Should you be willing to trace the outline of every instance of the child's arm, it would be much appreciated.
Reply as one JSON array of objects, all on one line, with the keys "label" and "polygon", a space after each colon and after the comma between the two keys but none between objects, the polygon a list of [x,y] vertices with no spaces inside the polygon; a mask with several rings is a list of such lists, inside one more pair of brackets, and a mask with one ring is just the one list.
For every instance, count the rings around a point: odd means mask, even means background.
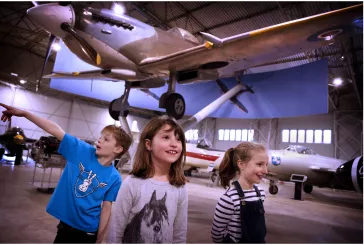
[{"label": "child's arm", "polygon": [[23,117],[24,117],[38,126],[48,133],[54,136],[59,140],[62,141],[63,137],[64,137],[65,133],[61,127],[57,124],[49,120],[41,118],[29,112],[10,106],[0,103],[0,106],[4,107],[6,110],[2,112],[3,114],[1,118],[1,119],[4,123],[7,119],[8,120],[10,121],[12,116]]},{"label": "child's arm", "polygon": [[211,231],[212,239],[214,243],[220,243],[224,240],[228,223],[231,219],[234,212],[234,205],[232,199],[228,196],[224,194],[220,199],[216,206],[213,222]]},{"label": "child's arm", "polygon": [[129,215],[131,212],[133,200],[132,189],[132,184],[129,176],[123,183],[118,193],[116,201],[112,207],[112,213],[110,221],[109,229],[108,234],[108,243],[118,243],[118,244],[122,243],[123,238],[126,227],[129,221]]},{"label": "child's arm", "polygon": [[107,227],[110,219],[111,214],[112,202],[108,201],[103,201],[101,213],[100,218],[99,226],[96,243],[102,243],[105,233]]},{"label": "child's arm", "polygon": [[180,202],[177,207],[176,217],[173,226],[173,243],[186,243],[187,230],[188,202],[188,195],[186,186],[184,186],[182,192],[183,192],[180,198]]}]

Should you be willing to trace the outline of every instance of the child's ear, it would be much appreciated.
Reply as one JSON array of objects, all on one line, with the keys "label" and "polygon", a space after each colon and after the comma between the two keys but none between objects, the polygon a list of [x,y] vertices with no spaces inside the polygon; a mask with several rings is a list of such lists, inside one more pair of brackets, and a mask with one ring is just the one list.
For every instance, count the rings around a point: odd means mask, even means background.
[{"label": "child's ear", "polygon": [[145,142],[145,146],[148,151],[151,151],[151,141],[148,139],[146,139]]},{"label": "child's ear", "polygon": [[245,168],[245,164],[240,160],[237,161],[237,165],[239,169],[240,170],[244,170]]},{"label": "child's ear", "polygon": [[121,154],[119,153],[123,152],[123,147],[121,146],[117,146],[114,151],[116,154]]}]

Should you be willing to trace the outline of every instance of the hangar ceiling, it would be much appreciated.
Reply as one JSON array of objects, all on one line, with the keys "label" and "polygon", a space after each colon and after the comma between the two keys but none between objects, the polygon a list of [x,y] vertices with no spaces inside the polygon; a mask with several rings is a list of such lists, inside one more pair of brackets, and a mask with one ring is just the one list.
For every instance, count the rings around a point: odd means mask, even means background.
[{"label": "hangar ceiling", "polygon": [[[175,27],[186,29],[202,42],[201,31],[210,33],[218,37],[222,38],[289,21],[338,9],[361,3],[362,2],[121,2],[124,6],[127,14],[142,21],[165,30]],[[6,58],[6,62],[0,63],[0,80],[18,85],[35,92],[36,82],[40,75],[42,64],[34,65],[32,58],[27,59],[26,57],[38,57],[40,61],[45,58],[49,35],[29,19],[25,11],[35,5],[31,2],[1,2],[0,7],[0,46],[2,51],[11,48],[17,51]],[[333,43],[332,45],[308,51],[274,61],[259,67],[250,68],[247,73],[257,73],[282,69],[304,64],[324,58],[328,59],[330,83],[334,77],[341,77],[344,81],[343,85],[339,87],[328,86],[330,98],[330,110],[362,110],[363,58],[363,35],[361,34],[347,40]],[[46,95],[80,99],[106,106],[108,102],[85,98],[78,96],[66,94],[49,88],[49,79],[43,79],[40,92]],[[91,6],[96,7],[111,8],[113,2],[91,2]],[[51,72],[55,57],[55,53],[51,54],[46,71]],[[19,63],[26,63],[34,67],[26,72],[20,68]],[[19,77],[24,77],[29,81],[25,84],[19,84]],[[10,73],[20,74],[18,78],[10,75]]]}]

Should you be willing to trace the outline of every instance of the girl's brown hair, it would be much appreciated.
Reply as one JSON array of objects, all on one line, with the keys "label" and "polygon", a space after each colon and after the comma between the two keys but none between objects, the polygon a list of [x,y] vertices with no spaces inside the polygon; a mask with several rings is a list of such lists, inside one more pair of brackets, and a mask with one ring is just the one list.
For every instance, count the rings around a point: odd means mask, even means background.
[{"label": "girl's brown hair", "polygon": [[163,126],[168,125],[171,127],[170,131],[174,131],[175,136],[178,136],[182,144],[182,151],[180,156],[176,162],[172,163],[169,172],[169,182],[170,184],[178,187],[183,185],[186,183],[186,179],[184,175],[184,168],[186,157],[186,144],[185,135],[183,130],[174,118],[170,117],[163,115],[165,116],[156,117],[151,120],[144,128],[141,134],[137,150],[135,154],[133,168],[130,174],[140,178],[146,179],[152,177],[154,174],[154,169],[151,157],[151,153],[146,147],[146,140],[152,141],[158,130],[160,130]]},{"label": "girl's brown hair", "polygon": [[225,188],[229,186],[231,180],[235,177],[238,172],[239,174],[239,168],[237,164],[238,160],[240,160],[243,162],[249,162],[252,157],[252,151],[266,151],[265,146],[261,144],[252,142],[244,142],[233,148],[231,148],[226,151],[223,159],[219,167],[219,175],[221,179],[221,185]]}]

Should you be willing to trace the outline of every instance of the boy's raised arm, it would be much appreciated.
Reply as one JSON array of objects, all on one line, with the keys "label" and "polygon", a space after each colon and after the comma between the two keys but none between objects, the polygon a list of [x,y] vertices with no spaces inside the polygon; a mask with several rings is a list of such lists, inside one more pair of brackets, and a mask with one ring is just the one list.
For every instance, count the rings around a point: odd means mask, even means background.
[{"label": "boy's raised arm", "polygon": [[0,106],[4,107],[6,110],[2,112],[3,114],[1,118],[2,121],[5,122],[8,120],[10,121],[12,116],[23,117],[24,117],[38,126],[48,133],[54,136],[59,140],[62,141],[63,138],[65,134],[64,130],[57,124],[49,120],[42,118],[39,117],[29,112],[1,103],[0,102]]}]

